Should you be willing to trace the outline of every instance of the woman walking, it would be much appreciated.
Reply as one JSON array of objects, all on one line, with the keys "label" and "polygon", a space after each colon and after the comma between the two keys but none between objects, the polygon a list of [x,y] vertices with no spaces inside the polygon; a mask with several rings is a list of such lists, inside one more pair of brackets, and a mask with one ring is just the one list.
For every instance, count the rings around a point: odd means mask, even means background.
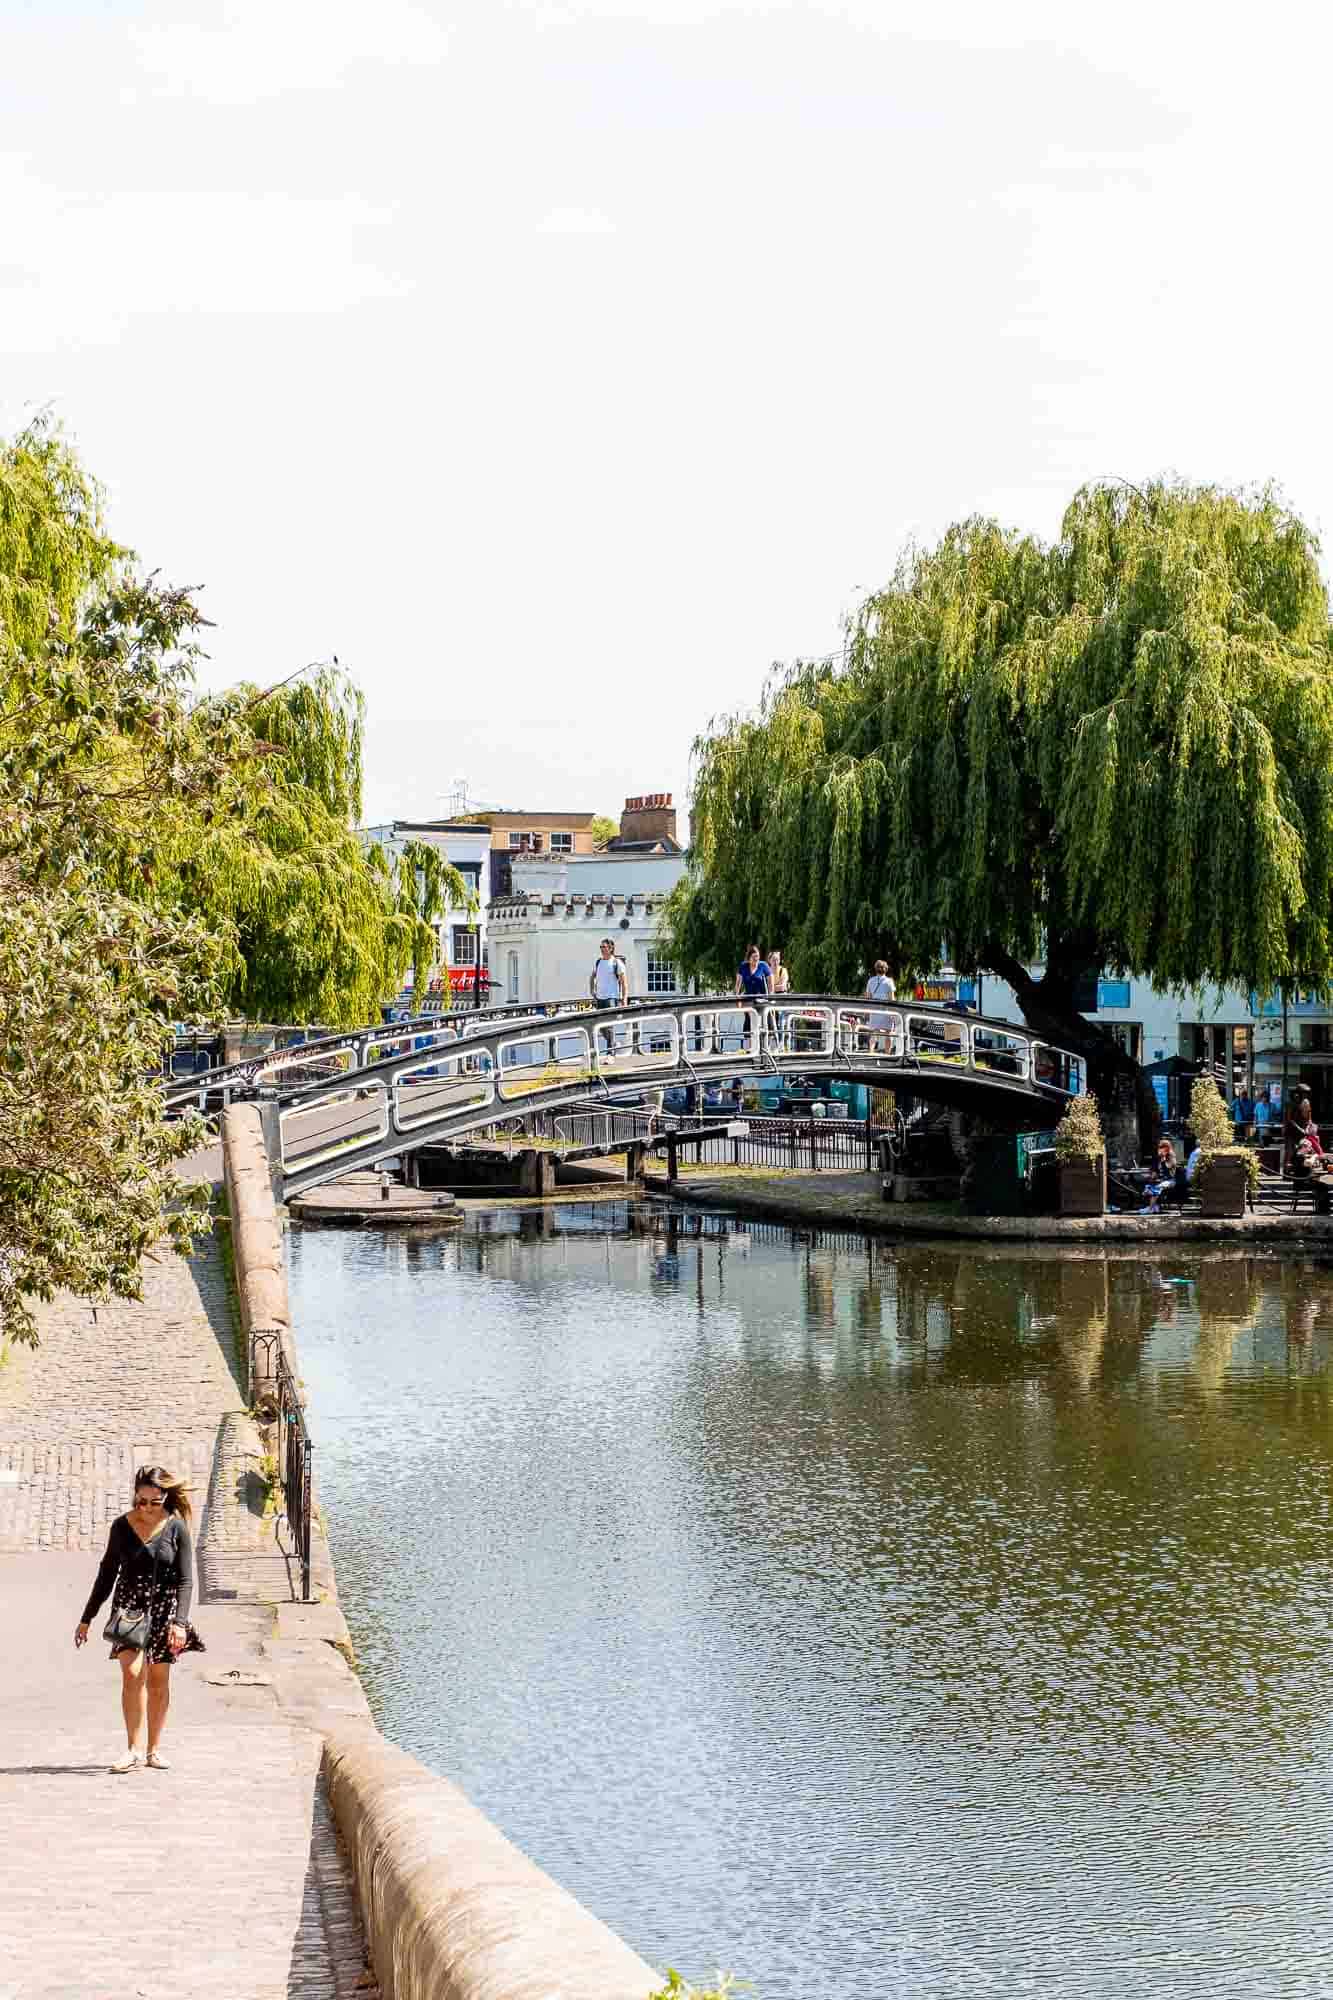
[{"label": "woman walking", "polygon": [[122,1675],[121,1700],[127,1738],[127,1754],[110,1769],[125,1774],[143,1765],[160,1770],[169,1768],[159,1746],[169,1710],[171,1666],[182,1651],[204,1651],[203,1643],[189,1620],[194,1584],[193,1552],[189,1526],[191,1507],[182,1483],[158,1465],[136,1471],[134,1507],[112,1524],[105,1553],[75,1637],[76,1648],[87,1642],[91,1623],[114,1588],[111,1617],[104,1631]]}]

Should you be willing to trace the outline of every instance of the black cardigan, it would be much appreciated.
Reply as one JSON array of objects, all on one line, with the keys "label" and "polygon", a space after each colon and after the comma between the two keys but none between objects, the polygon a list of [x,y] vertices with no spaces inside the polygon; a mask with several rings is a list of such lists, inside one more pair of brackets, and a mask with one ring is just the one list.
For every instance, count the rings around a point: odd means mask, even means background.
[{"label": "black cardigan", "polygon": [[124,1514],[113,1522],[91,1595],[85,1607],[82,1622],[90,1625],[116,1584],[119,1599],[121,1585],[141,1576],[151,1582],[155,1558],[159,1584],[174,1584],[177,1590],[177,1621],[185,1623],[192,1604],[194,1584],[193,1550],[189,1531],[179,1516],[170,1515],[151,1545],[144,1543]]}]

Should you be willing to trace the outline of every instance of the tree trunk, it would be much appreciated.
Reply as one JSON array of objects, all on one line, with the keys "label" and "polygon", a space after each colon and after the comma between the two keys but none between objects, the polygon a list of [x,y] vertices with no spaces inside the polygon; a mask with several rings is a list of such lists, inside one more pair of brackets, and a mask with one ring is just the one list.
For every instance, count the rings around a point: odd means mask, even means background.
[{"label": "tree trunk", "polygon": [[1158,1102],[1142,1069],[1108,1032],[1074,1008],[1074,993],[1079,980],[1097,968],[1056,961],[1049,963],[1041,979],[1034,979],[1025,966],[994,945],[987,950],[984,967],[1005,979],[1015,991],[1026,1025],[1055,1044],[1083,1057],[1088,1069],[1088,1089],[1097,1099],[1110,1157],[1143,1157],[1154,1149],[1160,1125]]}]

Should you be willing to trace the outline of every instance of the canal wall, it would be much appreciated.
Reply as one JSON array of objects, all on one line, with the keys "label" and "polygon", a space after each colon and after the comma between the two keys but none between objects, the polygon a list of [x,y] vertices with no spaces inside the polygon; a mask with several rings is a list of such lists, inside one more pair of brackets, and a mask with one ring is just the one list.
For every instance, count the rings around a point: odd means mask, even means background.
[{"label": "canal wall", "polygon": [[[359,1681],[346,1661],[347,1646],[330,1556],[322,1567],[323,1605],[278,1605],[266,1659],[285,1710],[324,1737],[323,1776],[333,1816],[351,1865],[368,1946],[384,2000],[576,2000],[645,2000],[662,1980],[627,1944],[526,1857],[455,1786],[388,1741],[371,1721]],[[235,1279],[245,1333],[278,1331],[295,1380],[301,1380],[290,1314],[280,1216],[275,1204],[259,1108],[237,1104],[223,1114],[224,1177],[230,1206]]]},{"label": "canal wall", "polygon": [[1299,1249],[1303,1245],[1333,1241],[1333,1217],[1265,1211],[1235,1218],[1211,1217],[1165,1210],[1156,1215],[1126,1213],[1087,1217],[990,1217],[969,1215],[923,1203],[919,1208],[883,1200],[879,1175],[822,1173],[803,1175],[688,1176],[671,1180],[663,1175],[644,1175],[644,1188],[695,1205],[807,1227],[846,1228],[885,1238],[1037,1243],[1050,1247],[1125,1244],[1147,1249],[1166,1241],[1198,1241],[1237,1246]]}]

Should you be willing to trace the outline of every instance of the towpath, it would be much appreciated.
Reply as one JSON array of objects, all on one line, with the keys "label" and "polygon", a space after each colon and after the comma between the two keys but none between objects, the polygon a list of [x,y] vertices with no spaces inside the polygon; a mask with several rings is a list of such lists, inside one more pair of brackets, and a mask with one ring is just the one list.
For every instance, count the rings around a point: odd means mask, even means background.
[{"label": "towpath", "polygon": [[[364,1940],[319,1780],[321,1738],[301,1712],[316,1703],[329,1653],[318,1637],[284,1648],[273,1643],[288,1574],[253,1464],[258,1442],[246,1418],[220,1246],[211,1242],[189,1263],[170,1255],[146,1269],[143,1301],[97,1308],[64,1298],[42,1313],[42,1347],[12,1354],[0,1373],[0,1697],[6,1719],[0,1787],[7,1854],[28,1857],[0,1882],[0,2000],[164,2000],[366,2000]],[[202,1587],[194,1616],[209,1650],[175,1668],[166,1771],[114,1776],[106,1768],[121,1749],[117,1672],[97,1635],[77,1654],[71,1640],[111,1520],[128,1505],[134,1466],[147,1460],[182,1469],[194,1487]]]}]

